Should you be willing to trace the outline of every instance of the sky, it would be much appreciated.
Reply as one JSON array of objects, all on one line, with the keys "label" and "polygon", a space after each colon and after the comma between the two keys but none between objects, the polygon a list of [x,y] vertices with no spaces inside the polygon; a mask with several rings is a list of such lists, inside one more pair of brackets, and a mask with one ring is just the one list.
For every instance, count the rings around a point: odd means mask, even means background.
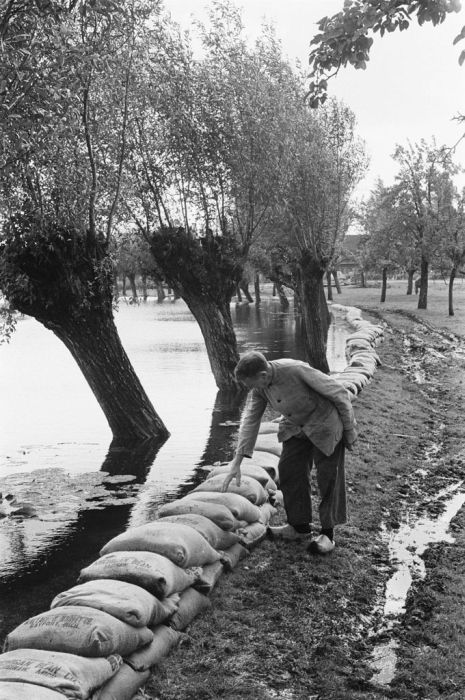
[{"label": "sky", "polygon": [[[376,37],[366,70],[344,69],[329,84],[329,92],[346,103],[356,115],[359,135],[365,142],[370,161],[369,171],[357,190],[358,197],[365,197],[379,177],[387,185],[394,182],[397,166],[392,157],[396,144],[407,145],[408,141],[414,143],[423,138],[430,142],[434,136],[438,145],[454,146],[465,131],[465,125],[453,119],[460,113],[465,114],[465,62],[461,68],[458,63],[460,52],[465,49],[465,39],[453,47],[453,40],[465,24],[465,8],[448,16],[443,25],[435,27],[428,25],[419,26],[414,20],[408,30]],[[235,4],[242,9],[246,32],[252,40],[259,32],[263,19],[271,20],[282,43],[284,53],[292,63],[298,60],[304,68],[307,64],[310,40],[317,32],[316,24],[321,17],[334,14],[342,9],[344,0],[236,0]],[[164,0],[164,4],[174,20],[186,29],[191,25],[193,16],[205,20],[208,3],[204,0]],[[465,167],[465,139],[456,146],[455,161]],[[465,187],[465,174],[457,176],[457,185]]]}]

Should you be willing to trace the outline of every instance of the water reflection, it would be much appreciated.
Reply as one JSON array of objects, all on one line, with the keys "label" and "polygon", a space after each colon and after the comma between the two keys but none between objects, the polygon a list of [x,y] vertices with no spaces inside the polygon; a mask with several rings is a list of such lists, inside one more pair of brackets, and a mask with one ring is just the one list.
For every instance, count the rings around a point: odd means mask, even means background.
[{"label": "water reflection", "polygon": [[[37,507],[39,517],[27,520],[5,518],[0,521],[0,545],[5,554],[0,572],[0,586],[3,603],[0,607],[0,632],[7,632],[12,626],[12,615],[27,615],[8,608],[9,596],[21,588],[25,606],[36,612],[43,609],[51,591],[73,585],[80,568],[97,556],[99,547],[128,524],[143,523],[160,504],[182,494],[203,478],[202,465],[231,458],[242,402],[216,390],[200,330],[184,303],[179,300],[175,304],[150,302],[133,306],[122,304],[115,318],[122,341],[143,385],[172,435],[164,444],[148,441],[137,445],[109,444],[111,434],[98,404],[67,350],[54,335],[30,318],[20,322],[11,343],[0,347],[0,421],[3,428],[0,440],[0,491],[13,493]],[[263,300],[261,309],[249,304],[231,308],[240,351],[259,349],[271,359],[282,357],[303,358],[293,311],[283,312],[277,300]],[[343,368],[345,328],[338,318],[329,331],[329,360],[333,371]],[[129,473],[134,479],[122,478]]]}]

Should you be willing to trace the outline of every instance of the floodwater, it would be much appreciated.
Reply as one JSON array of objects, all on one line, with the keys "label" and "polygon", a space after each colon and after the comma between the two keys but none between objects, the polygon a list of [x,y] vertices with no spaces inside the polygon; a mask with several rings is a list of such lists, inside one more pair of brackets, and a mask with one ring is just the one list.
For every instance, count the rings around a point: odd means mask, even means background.
[{"label": "floodwater", "polygon": [[[426,516],[403,523],[397,531],[388,532],[384,528],[384,533],[388,544],[390,560],[395,570],[386,585],[383,618],[385,635],[390,634],[399,623],[404,612],[408,593],[413,582],[424,578],[426,574],[425,564],[422,556],[430,544],[442,542],[451,543],[456,542],[449,530],[450,523],[465,502],[462,480],[440,491],[433,501],[444,504],[444,511],[438,516]],[[392,637],[375,647],[372,658],[372,667],[375,672],[372,682],[382,685],[389,685],[394,678],[396,673],[398,641]]]},{"label": "floodwater", "polygon": [[[35,508],[34,518],[6,517],[0,520],[0,549],[3,555],[0,565],[0,636],[27,617],[43,610],[51,595],[74,584],[79,570],[97,557],[102,545],[129,524],[143,523],[160,504],[179,496],[203,478],[202,465],[231,458],[241,407],[224,404],[214,383],[200,330],[183,301],[149,301],[134,306],[121,302],[115,318],[123,344],[146,391],[172,436],[160,447],[149,442],[134,449],[111,446],[111,434],[104,415],[72,357],[61,342],[32,318],[21,319],[10,343],[0,346],[0,492],[12,493]],[[260,310],[251,304],[231,307],[240,351],[259,349],[271,359],[303,356],[296,329],[293,311],[282,312],[278,300],[264,298]],[[328,355],[332,371],[345,367],[345,339],[350,331],[338,310],[330,329]]]}]

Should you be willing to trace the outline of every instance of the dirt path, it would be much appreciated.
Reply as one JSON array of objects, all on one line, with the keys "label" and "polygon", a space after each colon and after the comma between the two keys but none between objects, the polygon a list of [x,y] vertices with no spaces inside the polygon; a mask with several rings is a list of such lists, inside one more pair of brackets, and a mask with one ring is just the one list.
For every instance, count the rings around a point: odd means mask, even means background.
[{"label": "dirt path", "polygon": [[[465,342],[447,332],[438,332],[402,312],[382,311],[388,325],[385,342],[378,348],[383,364],[355,404],[360,436],[355,450],[348,458],[350,522],[337,530],[337,548],[331,556],[317,559],[306,553],[303,544],[280,545],[265,539],[233,574],[223,576],[212,595],[212,610],[193,622],[181,646],[154,673],[142,697],[164,700],[249,699],[321,700],[409,698],[458,700],[465,697],[465,640],[463,614],[465,587],[460,574],[465,553],[464,515],[462,509],[451,525],[457,542],[433,545],[426,551],[426,578],[414,578],[408,594],[406,612],[387,627],[383,612],[384,590],[396,567],[389,558],[388,541],[406,522],[413,523],[423,515],[434,519],[444,510],[445,488],[464,479],[465,454],[464,387],[465,373]],[[376,685],[371,652],[385,640],[397,643],[397,664],[391,685]],[[276,517],[276,523],[284,519],[282,509]]]}]

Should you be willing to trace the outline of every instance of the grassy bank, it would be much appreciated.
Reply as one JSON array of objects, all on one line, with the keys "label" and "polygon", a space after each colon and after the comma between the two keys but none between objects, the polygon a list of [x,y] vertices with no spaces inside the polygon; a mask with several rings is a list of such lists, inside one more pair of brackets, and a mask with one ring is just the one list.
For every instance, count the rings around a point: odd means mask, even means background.
[{"label": "grassy bank", "polygon": [[333,302],[373,309],[381,313],[386,311],[399,310],[414,314],[420,319],[438,328],[454,333],[465,334],[465,280],[459,279],[454,286],[454,316],[450,317],[448,313],[448,287],[443,281],[435,280],[429,282],[427,310],[417,310],[418,300],[418,294],[406,295],[407,284],[406,280],[389,280],[387,289],[386,302],[380,303],[381,289],[380,285],[363,288],[351,286],[342,286],[340,295],[333,289]]},{"label": "grassy bank", "polygon": [[[387,533],[425,512],[439,513],[442,507],[434,499],[440,489],[462,477],[465,464],[461,455],[465,441],[463,381],[465,361],[456,344],[394,309],[416,314],[416,297],[404,298],[402,283],[391,283],[386,304],[378,304],[379,288],[363,290],[345,286],[334,302],[371,309],[377,319],[381,313],[388,324],[385,341],[378,350],[384,364],[354,404],[360,432],[355,451],[348,456],[349,523],[337,530],[337,548],[331,556],[320,558],[308,555],[303,544],[279,544],[265,539],[232,574],[224,575],[212,595],[212,609],[193,622],[179,649],[155,669],[143,697],[163,700],[254,699],[282,698],[288,700],[380,700],[384,698],[464,699],[464,651],[461,614],[465,601],[465,587],[460,577],[460,564],[465,554],[462,513],[455,518],[456,543],[434,547],[427,552],[427,577],[414,582],[407,601],[407,612],[389,634],[399,642],[397,674],[390,686],[378,686],[372,683],[371,651],[379,640],[375,632],[383,628],[382,610],[383,592],[392,570],[382,524]],[[417,314],[422,321],[454,333],[463,333],[465,290],[457,301],[457,316],[447,318],[447,290],[436,282],[430,292],[428,311]],[[421,368],[426,381],[418,383],[412,370]],[[276,523],[284,520],[283,511],[278,512]]]}]

